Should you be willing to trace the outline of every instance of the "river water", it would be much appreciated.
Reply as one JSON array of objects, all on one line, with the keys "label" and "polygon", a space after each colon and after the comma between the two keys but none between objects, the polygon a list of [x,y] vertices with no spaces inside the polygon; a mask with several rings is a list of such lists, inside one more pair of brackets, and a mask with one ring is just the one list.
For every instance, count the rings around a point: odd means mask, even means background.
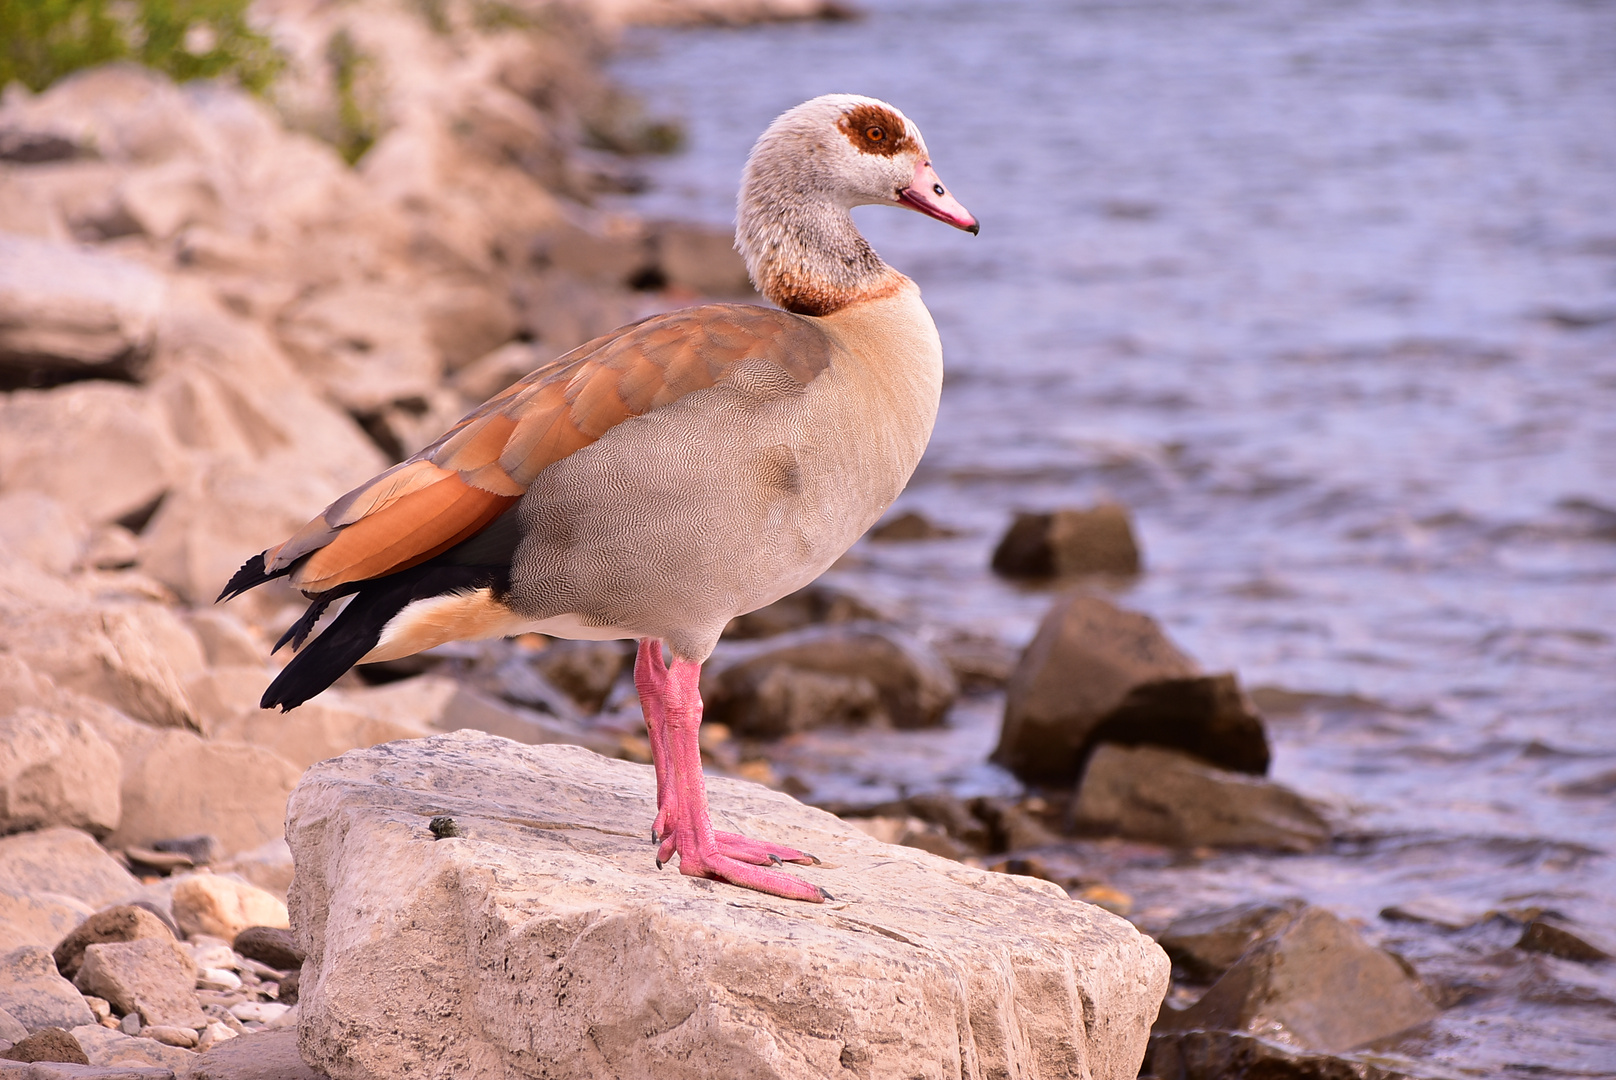
[{"label": "river water", "polygon": [[[1380,918],[1387,905],[1419,901],[1466,913],[1546,907],[1616,941],[1616,128],[1616,4],[1594,0],[1412,0],[1086,3],[1067,0],[871,0],[859,22],[631,33],[613,71],[689,131],[687,152],[646,166],[654,188],[630,203],[638,214],[732,223],[734,187],[751,140],[782,109],[821,92],[860,92],[892,100],[923,128],[939,173],[984,225],[976,239],[914,215],[867,207],[856,214],[876,248],[921,284],[944,340],[948,376],[932,446],[901,503],[961,532],[957,539],[858,546],[835,573],[930,626],[1028,640],[1052,593],[995,580],[986,561],[1011,512],[1118,499],[1134,511],[1148,568],[1132,585],[1087,583],[1154,617],[1210,670],[1235,669],[1246,686],[1292,690],[1298,707],[1269,715],[1276,778],[1330,807],[1343,837],[1327,854],[1154,856],[1136,845],[1074,848],[1135,902],[1132,918],[1153,930],[1177,914],[1255,898],[1299,895],[1328,906],[1407,958],[1452,1004],[1436,1023],[1379,1049],[1431,1075],[1616,1076],[1616,962],[1589,966],[1510,949],[1519,927],[1494,918],[1457,931]],[[823,798],[947,785],[968,792],[1015,786],[983,759],[996,738],[998,700],[966,704],[944,732],[831,736],[803,759],[804,781]]]}]

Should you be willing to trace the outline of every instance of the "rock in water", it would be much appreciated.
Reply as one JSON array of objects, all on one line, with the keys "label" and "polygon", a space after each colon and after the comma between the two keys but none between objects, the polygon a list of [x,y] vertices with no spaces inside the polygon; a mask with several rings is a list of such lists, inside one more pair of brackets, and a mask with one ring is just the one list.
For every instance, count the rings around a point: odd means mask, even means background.
[{"label": "rock in water", "polygon": [[[1053,884],[977,871],[913,850],[885,846],[823,813],[751,783],[710,779],[716,824],[812,851],[827,865],[792,870],[832,890],[838,900],[822,905],[795,903],[655,868],[647,827],[655,811],[653,770],[567,746],[527,746],[468,731],[354,751],[310,768],[289,803],[288,836],[297,864],[290,901],[295,936],[308,955],[300,990],[301,1046],[310,1063],[341,1080],[414,1075],[757,1077],[929,1076],[1134,1077],[1168,980],[1166,955],[1122,919],[1069,899]],[[452,814],[463,835],[434,841],[428,822]]]},{"label": "rock in water", "polygon": [[1171,643],[1156,622],[1148,616],[1123,610],[1098,597],[1074,593],[1054,602],[1009,680],[1001,738],[992,758],[1028,782],[1056,785],[1074,783],[1095,740],[1095,729],[1140,686],[1159,680],[1187,678],[1198,674],[1195,663]]},{"label": "rock in water", "polygon": [[1194,1005],[1182,1011],[1164,1009],[1155,1029],[1159,1032],[1218,1030],[1246,1032],[1311,1050],[1338,1052],[1414,1027],[1435,1017],[1439,1011],[1392,956],[1366,943],[1351,926],[1321,908],[1307,908],[1275,936],[1251,948]]},{"label": "rock in water", "polygon": [[1116,503],[1104,503],[1090,509],[1063,509],[1048,513],[1018,513],[994,551],[991,562],[993,571],[1009,577],[1038,577],[1103,573],[1125,575],[1138,574],[1142,564],[1127,509]]},{"label": "rock in water", "polygon": [[1303,852],[1315,850],[1331,838],[1330,826],[1315,808],[1294,791],[1272,781],[1217,769],[1180,752],[1147,746],[1130,749],[1105,743],[1092,754],[1072,804],[1072,821],[1083,832],[1117,835],[1183,847],[1208,846]]}]

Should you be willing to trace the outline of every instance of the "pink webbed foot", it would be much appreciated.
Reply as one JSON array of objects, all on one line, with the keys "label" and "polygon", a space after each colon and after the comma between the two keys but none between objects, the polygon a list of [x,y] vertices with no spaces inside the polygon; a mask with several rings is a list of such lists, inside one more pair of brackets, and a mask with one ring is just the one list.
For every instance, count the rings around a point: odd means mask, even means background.
[{"label": "pink webbed foot", "polygon": [[[758,865],[775,865],[788,862],[804,865],[820,865],[820,860],[811,855],[786,846],[752,839],[736,833],[713,831],[714,851],[718,854],[737,861]],[[659,865],[670,861],[676,850],[674,836],[670,833],[656,833],[660,840],[657,860]],[[662,824],[662,815],[658,814],[658,824]]]},{"label": "pink webbed foot", "polygon": [[831,897],[817,886],[770,867],[788,862],[810,865],[819,863],[813,856],[789,847],[711,829],[697,735],[702,709],[698,691],[700,664],[677,660],[671,667],[663,662],[661,642],[641,640],[636,665],[636,678],[649,733],[658,786],[658,811],[653,826],[653,841],[658,842],[657,863],[659,868],[678,854],[681,874],[711,878],[785,898],[821,902]]}]

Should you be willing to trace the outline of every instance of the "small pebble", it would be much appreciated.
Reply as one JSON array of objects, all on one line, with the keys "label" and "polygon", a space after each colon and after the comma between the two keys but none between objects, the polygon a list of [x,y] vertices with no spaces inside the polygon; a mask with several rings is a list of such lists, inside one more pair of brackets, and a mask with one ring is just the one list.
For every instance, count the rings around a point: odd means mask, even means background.
[{"label": "small pebble", "polygon": [[436,840],[460,836],[460,831],[452,816],[441,815],[431,818],[428,828]]},{"label": "small pebble", "polygon": [[141,1033],[142,1027],[140,1016],[136,1013],[132,1012],[122,1018],[119,1028],[125,1035],[137,1036]]},{"label": "small pebble", "polygon": [[240,990],[243,981],[232,971],[222,968],[207,968],[199,971],[196,983],[197,988],[218,991],[231,991]]},{"label": "small pebble", "polygon": [[110,1003],[103,998],[92,995],[84,995],[84,999],[97,1023],[107,1021],[111,1015]]},{"label": "small pebble", "polygon": [[214,1019],[201,1034],[199,1042],[199,1048],[205,1050],[214,1045],[238,1037],[238,1033],[224,1023]]}]

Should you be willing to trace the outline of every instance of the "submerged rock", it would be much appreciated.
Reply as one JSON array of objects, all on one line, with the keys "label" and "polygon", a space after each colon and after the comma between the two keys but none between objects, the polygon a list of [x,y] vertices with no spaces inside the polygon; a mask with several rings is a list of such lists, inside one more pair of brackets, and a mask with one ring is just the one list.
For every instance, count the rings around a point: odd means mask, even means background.
[{"label": "submerged rock", "polygon": [[819,624],[834,624],[870,620],[886,620],[887,614],[863,598],[823,581],[817,581],[805,587],[755,611],[737,617],[730,622],[724,632],[725,639],[747,639],[769,637]]},{"label": "submerged rock", "polygon": [[[824,813],[754,785],[713,778],[709,790],[719,826],[802,846],[828,863],[793,871],[833,889],[839,900],[822,905],[799,904],[655,868],[644,828],[654,813],[653,770],[565,746],[530,747],[464,732],[351,753],[311,768],[291,800],[287,832],[299,865],[291,896],[295,934],[308,953],[301,993],[301,1045],[309,1062],[340,1079],[456,1071],[472,1075],[837,1077],[900,1061],[908,1074],[1133,1077],[1166,983],[1167,959],[1125,921],[1069,899],[1055,885],[988,873],[877,842]],[[426,823],[451,813],[463,835],[434,841]]]},{"label": "submerged rock", "polygon": [[1184,1010],[1163,1009],[1156,1031],[1225,1030],[1275,1038],[1309,1050],[1340,1052],[1416,1026],[1436,1017],[1438,1010],[1394,957],[1365,943],[1354,929],[1324,909],[1308,907],[1273,936],[1251,948],[1194,1005]]},{"label": "submerged rock", "polygon": [[1072,805],[1072,818],[1079,831],[1117,835],[1179,846],[1243,847],[1300,852],[1313,850],[1330,839],[1331,829],[1323,818],[1303,797],[1275,782],[1213,768],[1184,753],[1146,746],[1130,749],[1105,743],[1091,755]]},{"label": "submerged rock", "polygon": [[1018,513],[992,555],[991,568],[1001,575],[1013,577],[1043,577],[1103,573],[1129,575],[1138,573],[1142,565],[1128,510],[1116,503],[1104,503],[1088,510],[1064,509],[1048,513]]},{"label": "submerged rock", "polygon": [[1527,924],[1515,947],[1523,950],[1548,954],[1559,958],[1585,963],[1591,963],[1612,959],[1611,953],[1567,928],[1540,917]]},{"label": "submerged rock", "polygon": [[1141,1077],[1157,1080],[1228,1080],[1235,1077],[1257,1080],[1409,1080],[1406,1074],[1366,1061],[1326,1054],[1302,1051],[1249,1035],[1222,1031],[1191,1031],[1153,1035]]}]

